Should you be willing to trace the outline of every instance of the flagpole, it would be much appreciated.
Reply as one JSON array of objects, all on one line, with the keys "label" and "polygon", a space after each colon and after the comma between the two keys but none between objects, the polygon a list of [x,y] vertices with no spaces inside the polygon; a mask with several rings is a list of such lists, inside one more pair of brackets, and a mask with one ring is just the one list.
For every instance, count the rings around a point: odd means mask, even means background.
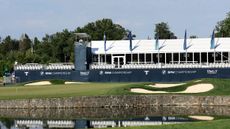
[{"label": "flagpole", "polygon": [[105,65],[107,63],[106,58],[106,35],[104,31],[104,46],[105,58]]},{"label": "flagpole", "polygon": [[130,42],[130,46],[131,56],[131,64],[133,64],[133,60],[132,47],[132,34],[130,30],[129,32],[129,36],[128,37]]},{"label": "flagpole", "polygon": [[158,50],[157,56],[158,58],[158,65],[160,61],[159,50],[160,50],[159,45],[159,39],[158,34],[155,41],[155,50]]},{"label": "flagpole", "polygon": [[213,53],[214,57],[214,65],[216,62],[216,56],[215,52],[216,54],[215,48],[216,50],[215,41],[215,32],[214,31],[216,30],[213,30],[213,32],[211,38],[211,49],[215,50],[214,51],[214,55]]},{"label": "flagpole", "polygon": [[187,30],[185,30],[184,40],[184,44],[185,56],[185,62],[187,65]]}]

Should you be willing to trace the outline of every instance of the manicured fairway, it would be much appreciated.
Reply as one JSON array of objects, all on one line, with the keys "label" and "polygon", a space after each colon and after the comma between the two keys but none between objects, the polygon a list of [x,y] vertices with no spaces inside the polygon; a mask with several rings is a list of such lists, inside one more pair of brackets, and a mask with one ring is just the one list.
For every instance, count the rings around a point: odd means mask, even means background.
[{"label": "manicured fairway", "polygon": [[[230,127],[230,120],[228,119],[224,120],[220,120],[210,121],[202,122],[188,123],[182,124],[168,125],[152,126],[133,127],[117,128],[112,128],[115,129],[229,129]],[[109,129],[108,127],[107,129]]]},{"label": "manicured fairway", "polygon": [[0,87],[0,99],[11,99],[30,98],[42,98],[57,97],[61,97],[80,96],[92,96],[103,95],[116,94],[116,89],[118,89],[124,87],[128,85],[127,83],[88,83],[84,84],[71,84],[65,85],[63,84],[59,85],[39,86],[18,86],[4,87]]},{"label": "manicured fairway", "polygon": [[[170,91],[175,92],[184,90],[189,86],[200,83],[210,83],[214,85],[214,89],[210,91],[205,93],[201,93],[193,94],[192,95],[213,95],[211,96],[220,95],[230,95],[230,79],[201,79],[203,80],[198,82],[196,81],[192,81],[186,82],[186,84],[180,86],[161,89],[154,88],[146,85],[150,84],[154,84],[152,83],[93,83],[71,84],[66,85],[62,84],[57,85],[39,86],[24,86],[24,84],[20,84],[16,86],[14,86],[0,87],[0,99],[13,99],[34,98],[41,98],[60,97],[81,96],[89,96],[110,95],[125,95],[136,94],[137,96],[137,93],[131,93],[130,90],[132,88],[141,88],[151,90],[157,90]],[[186,95],[190,95],[192,94],[184,94]]]}]

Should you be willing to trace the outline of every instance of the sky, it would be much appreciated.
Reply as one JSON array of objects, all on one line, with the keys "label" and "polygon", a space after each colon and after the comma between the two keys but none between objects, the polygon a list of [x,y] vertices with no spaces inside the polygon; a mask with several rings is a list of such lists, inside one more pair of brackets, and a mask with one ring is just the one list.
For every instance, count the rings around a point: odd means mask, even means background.
[{"label": "sky", "polygon": [[14,38],[19,38],[23,33],[27,33],[32,38],[36,36],[41,39],[46,34],[51,34],[62,31],[63,29],[74,30],[78,27],[82,27],[88,23],[104,18],[108,18],[112,19],[114,23],[122,25],[125,28],[130,30],[137,36],[136,39],[147,39],[147,37],[154,38],[154,28],[156,23],[163,22],[168,22],[170,29],[179,38],[183,38],[185,28],[187,31],[188,35],[196,35],[199,37],[210,37],[211,33],[218,21],[223,20],[228,12],[230,12],[230,0],[0,0],[0,37],[4,38],[5,36],[10,35]]}]

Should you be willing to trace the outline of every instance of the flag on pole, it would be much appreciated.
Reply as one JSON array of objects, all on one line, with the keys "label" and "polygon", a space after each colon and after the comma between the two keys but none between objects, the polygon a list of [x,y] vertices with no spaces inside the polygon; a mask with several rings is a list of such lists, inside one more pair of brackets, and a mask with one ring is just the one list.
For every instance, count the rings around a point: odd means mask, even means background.
[{"label": "flag on pole", "polygon": [[159,36],[157,35],[155,42],[155,50],[159,50]]},{"label": "flag on pole", "polygon": [[214,29],[211,37],[211,44],[210,48],[213,49],[215,49],[215,34]]},{"label": "flag on pole", "polygon": [[104,40],[104,50],[106,53],[106,33],[104,31],[104,38],[103,36]]},{"label": "flag on pole", "polygon": [[184,40],[183,49],[186,50],[187,48],[187,30],[185,30]]},{"label": "flag on pole", "polygon": [[129,31],[128,38],[130,42],[130,50],[131,52],[133,48],[132,47],[132,35],[131,31]]}]

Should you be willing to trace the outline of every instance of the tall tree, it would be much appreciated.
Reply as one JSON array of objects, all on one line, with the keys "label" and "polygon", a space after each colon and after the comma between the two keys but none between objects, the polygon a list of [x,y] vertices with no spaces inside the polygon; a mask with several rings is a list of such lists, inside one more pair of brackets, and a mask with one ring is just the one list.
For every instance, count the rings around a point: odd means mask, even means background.
[{"label": "tall tree", "polygon": [[110,19],[101,19],[103,20],[98,20],[94,22],[89,23],[83,27],[78,27],[76,30],[76,32],[81,33],[83,32],[88,34],[90,35],[92,40],[103,40],[103,35],[105,31],[106,34],[106,38],[109,40],[119,40],[124,38],[125,35],[126,37],[126,30],[122,26],[118,24],[114,24],[112,20]]},{"label": "tall tree", "polygon": [[176,39],[177,38],[174,34],[174,33],[170,31],[170,27],[169,27],[168,23],[162,22],[155,25],[155,40],[158,36],[159,39]]},{"label": "tall tree", "polygon": [[40,46],[41,48],[41,41],[39,41],[39,40],[36,36],[33,40],[33,44],[32,48],[33,46],[33,51],[36,52],[37,50],[37,48],[38,50]]},{"label": "tall tree", "polygon": [[216,31],[215,35],[218,37],[230,37],[230,12],[229,12],[224,20],[218,22],[216,26]]},{"label": "tall tree", "polygon": [[24,52],[29,49],[31,48],[31,44],[32,42],[27,34],[23,34],[21,37],[19,44],[19,50]]}]

